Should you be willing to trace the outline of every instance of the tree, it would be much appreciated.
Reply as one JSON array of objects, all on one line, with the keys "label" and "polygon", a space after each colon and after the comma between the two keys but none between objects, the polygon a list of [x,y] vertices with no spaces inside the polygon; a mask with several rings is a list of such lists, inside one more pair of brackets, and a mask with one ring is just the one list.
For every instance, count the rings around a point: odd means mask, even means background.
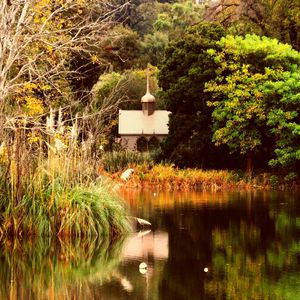
[{"label": "tree", "polygon": [[123,27],[122,25],[118,25],[111,29],[110,34],[106,38],[102,38],[101,49],[100,57],[110,66],[109,69],[116,71],[122,71],[136,67],[139,65],[139,58],[141,55],[141,45],[138,33],[127,27]]},{"label": "tree", "polygon": [[152,30],[148,34],[144,35],[142,43],[144,59],[148,59],[148,62],[154,65],[158,65],[164,58],[164,52],[169,41],[181,38],[187,27],[197,24],[202,20],[203,12],[203,6],[197,5],[193,1],[188,0],[180,1],[173,3],[156,4],[156,17],[153,23]]},{"label": "tree", "polygon": [[169,40],[169,38],[167,34],[163,32],[158,31],[154,31],[153,34],[148,34],[144,36],[144,39],[141,44],[142,48],[143,58],[143,60],[156,66],[163,60],[165,52],[165,50],[168,44]]},{"label": "tree", "polygon": [[175,42],[170,43],[166,51],[165,59],[160,66],[159,83],[162,89],[161,96],[166,105],[166,108],[172,112],[169,122],[169,134],[163,146],[163,157],[169,159],[179,165],[184,166],[212,167],[225,156],[215,155],[217,150],[210,141],[211,139],[211,133],[210,129],[211,123],[211,109],[205,103],[210,99],[204,91],[205,82],[213,79],[215,75],[214,70],[216,65],[211,57],[207,52],[208,49],[217,47],[216,42],[225,34],[223,28],[219,25],[215,23],[204,23],[193,27],[189,30],[183,38]]},{"label": "tree", "polygon": [[278,164],[285,166],[291,163],[295,164],[298,158],[299,140],[299,86],[298,82],[300,62],[300,53],[294,50],[289,45],[280,43],[276,40],[264,37],[261,38],[255,35],[248,35],[244,38],[231,36],[223,37],[218,44],[222,50],[218,51],[212,49],[208,51],[218,65],[216,71],[218,76],[206,84],[206,91],[212,93],[212,100],[207,103],[215,109],[212,114],[213,122],[213,140],[217,145],[226,144],[232,152],[236,152],[247,155],[248,159],[247,169],[251,174],[253,165],[253,154],[262,152],[264,147],[267,147],[270,153],[277,153],[277,158],[271,161],[273,165]]},{"label": "tree", "polygon": [[21,99],[29,86],[29,92],[35,93],[34,98],[46,105],[62,103],[69,103],[72,98],[72,91],[69,84],[71,80],[79,79],[83,76],[81,66],[74,68],[70,67],[71,58],[75,55],[87,54],[94,63],[101,63],[96,50],[101,44],[102,40],[110,34],[110,30],[114,24],[113,18],[116,12],[122,10],[127,4],[111,10],[108,1],[80,0],[71,1],[67,0],[59,0],[55,1],[47,0],[42,1],[22,0],[15,0],[10,3],[1,0],[0,7],[0,108],[3,112],[8,100],[10,105],[21,106],[25,103],[17,103],[15,99]]},{"label": "tree", "polygon": [[206,19],[214,20],[218,20],[225,26],[230,28],[230,30],[236,34],[241,34],[254,33],[271,37],[276,38],[283,42],[290,43],[296,50],[300,50],[299,33],[300,23],[299,14],[300,4],[298,0],[222,0],[218,1],[211,1],[211,4],[206,12]]},{"label": "tree", "polygon": [[300,56],[298,53],[297,64],[290,67],[290,69],[278,75],[276,81],[267,81],[263,86],[263,91],[267,98],[267,103],[273,103],[273,106],[269,107],[267,118],[267,125],[271,128],[271,132],[275,139],[275,151],[276,156],[268,163],[272,166],[282,168],[299,172],[300,160],[300,103]]},{"label": "tree", "polygon": [[[98,82],[93,86],[93,100],[90,106],[90,111],[94,113],[105,108],[109,108],[110,109],[109,113],[106,113],[107,117],[101,125],[106,129],[106,138],[104,139],[107,146],[111,148],[115,141],[115,139],[118,135],[118,109],[141,110],[141,99],[146,91],[146,85],[147,71],[145,70],[135,69],[137,70],[128,70],[122,73],[113,72],[100,75]],[[163,109],[162,104],[157,95],[159,90],[156,77],[158,71],[156,67],[151,67],[151,72],[150,83],[151,93],[156,96],[156,109]],[[97,126],[99,126],[99,122],[97,122]]]}]

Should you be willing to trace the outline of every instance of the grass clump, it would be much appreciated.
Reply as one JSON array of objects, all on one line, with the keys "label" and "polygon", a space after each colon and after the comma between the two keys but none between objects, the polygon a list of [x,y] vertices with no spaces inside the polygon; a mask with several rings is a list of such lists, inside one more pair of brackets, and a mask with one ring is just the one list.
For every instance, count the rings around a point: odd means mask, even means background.
[{"label": "grass clump", "polygon": [[16,203],[12,204],[10,197],[1,197],[1,208],[0,230],[3,235],[7,236],[11,235],[20,236],[45,235],[66,236],[92,238],[93,236],[112,237],[128,232],[129,228],[126,209],[118,195],[113,193],[109,190],[108,183],[104,182],[81,184],[81,183],[65,185],[63,178],[57,177],[51,183],[44,173],[44,179],[41,183],[35,182],[36,186],[32,183],[26,187],[22,198]]},{"label": "grass clump", "polygon": [[216,190],[236,187],[240,185],[246,186],[248,184],[246,183],[238,181],[236,175],[233,171],[223,170],[212,170],[190,169],[180,169],[173,166],[173,165],[158,164],[151,167],[144,165],[135,166],[135,172],[133,173],[132,180],[128,182],[128,185],[133,184],[136,186],[145,187],[153,187],[171,190]]},{"label": "grass clump", "polygon": [[[79,141],[77,118],[72,126],[63,126],[61,111],[57,118],[50,115],[45,132],[38,135],[29,129],[20,129],[10,132],[0,155],[0,236],[31,236],[36,235],[81,237],[90,239],[96,236],[114,237],[129,231],[129,223],[126,210],[117,194],[111,192],[110,184],[104,177],[100,177],[98,173],[100,162],[92,156],[89,145],[89,141]],[[34,142],[27,137],[36,135]]]}]

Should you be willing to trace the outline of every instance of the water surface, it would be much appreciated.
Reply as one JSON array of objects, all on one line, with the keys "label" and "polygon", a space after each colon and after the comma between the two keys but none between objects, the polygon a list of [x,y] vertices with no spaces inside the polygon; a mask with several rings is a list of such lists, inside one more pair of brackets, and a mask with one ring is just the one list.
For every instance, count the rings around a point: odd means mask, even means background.
[{"label": "water surface", "polygon": [[[226,299],[300,299],[300,203],[299,194],[293,193],[264,192],[224,193],[191,193],[138,192],[129,190],[123,192],[132,214],[150,221],[152,226],[136,226],[136,231],[126,238],[110,242],[98,240],[86,242],[78,241],[29,241],[25,243],[17,241],[2,241],[0,256],[0,287],[1,299],[154,299],[161,300]],[[138,268],[142,262],[147,263],[147,269]]]}]

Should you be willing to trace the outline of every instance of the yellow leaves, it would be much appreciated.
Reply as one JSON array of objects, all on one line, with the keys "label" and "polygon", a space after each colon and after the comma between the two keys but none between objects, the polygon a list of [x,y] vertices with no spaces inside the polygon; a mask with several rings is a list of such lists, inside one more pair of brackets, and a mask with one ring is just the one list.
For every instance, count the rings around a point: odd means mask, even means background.
[{"label": "yellow leaves", "polygon": [[30,116],[34,116],[43,114],[44,112],[43,102],[41,100],[34,97],[28,96],[26,96],[25,99],[25,103],[23,106],[24,111]]},{"label": "yellow leaves", "polygon": [[253,81],[259,81],[265,78],[265,74],[257,73],[256,73],[252,75]]},{"label": "yellow leaves", "polygon": [[50,85],[46,84],[45,84],[41,86],[41,90],[46,91],[48,91],[52,89],[52,87]]},{"label": "yellow leaves", "polygon": [[50,54],[54,53],[53,52],[53,46],[49,45],[47,45],[47,49]]},{"label": "yellow leaves", "polygon": [[239,107],[240,103],[239,99],[238,97],[234,97],[231,101],[227,101],[224,103],[225,107],[231,108],[232,109],[238,107]]},{"label": "yellow leaves", "polygon": [[39,135],[38,136],[36,132],[30,132],[29,134],[28,132],[27,139],[28,143],[36,143],[40,141],[41,137]]},{"label": "yellow leaves", "polygon": [[294,119],[295,115],[290,111],[288,111],[284,113],[284,115],[287,120],[290,120]]},{"label": "yellow leaves", "polygon": [[262,99],[264,95],[261,91],[256,90],[254,91],[253,92],[253,93],[256,99]]},{"label": "yellow leaves", "polygon": [[97,56],[96,55],[92,55],[91,58],[92,62],[95,63],[99,62],[99,60]]},{"label": "yellow leaves", "polygon": [[118,124],[118,120],[116,119],[115,119],[111,121],[111,126],[114,126]]},{"label": "yellow leaves", "polygon": [[27,91],[32,92],[33,90],[38,88],[37,84],[30,82],[25,82],[24,85],[24,89],[25,93]]},{"label": "yellow leaves", "polygon": [[23,109],[25,113],[29,116],[35,116],[40,115],[44,113],[44,109],[43,100],[38,97],[37,98],[37,94],[41,93],[41,91],[47,91],[51,90],[51,86],[47,84],[37,84],[33,82],[24,82],[23,87],[19,89],[16,98],[16,100],[18,103]]},{"label": "yellow leaves", "polygon": [[225,128],[221,128],[217,130],[216,130],[213,136],[213,141],[214,141],[216,146],[218,146],[222,144],[226,144],[228,141],[227,133],[226,132],[227,129]]}]

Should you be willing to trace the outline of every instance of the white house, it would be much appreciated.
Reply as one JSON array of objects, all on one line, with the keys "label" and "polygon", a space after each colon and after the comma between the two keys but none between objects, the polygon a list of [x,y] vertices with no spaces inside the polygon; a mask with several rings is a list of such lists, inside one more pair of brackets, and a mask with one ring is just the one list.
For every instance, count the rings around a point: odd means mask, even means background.
[{"label": "white house", "polygon": [[168,135],[168,125],[170,112],[165,110],[155,110],[155,97],[150,93],[149,84],[149,71],[147,74],[147,89],[146,94],[141,98],[142,110],[119,110],[119,127],[118,132],[121,138],[121,145],[126,148],[132,150],[145,151],[150,150],[158,146],[159,142]]}]

